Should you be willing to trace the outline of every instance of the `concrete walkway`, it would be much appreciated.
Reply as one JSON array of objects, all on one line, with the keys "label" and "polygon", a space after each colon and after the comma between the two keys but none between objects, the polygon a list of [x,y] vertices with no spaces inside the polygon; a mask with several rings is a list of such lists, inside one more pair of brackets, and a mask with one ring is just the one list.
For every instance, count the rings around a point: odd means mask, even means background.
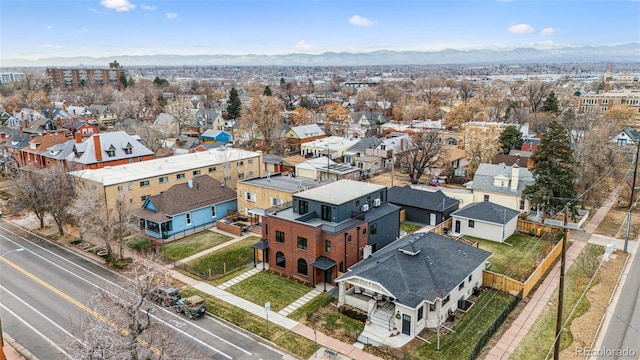
[{"label": "concrete walkway", "polygon": [[283,309],[278,312],[281,316],[287,316],[302,306],[309,302],[314,298],[322,292],[316,289],[313,289]]},{"label": "concrete walkway", "polygon": [[225,290],[229,287],[234,285],[262,271],[257,268],[253,268],[229,280],[222,284],[217,286],[220,290]]},{"label": "concrete walkway", "polygon": [[[558,286],[560,275],[560,261],[552,269],[531,297],[524,309],[507,330],[501,337],[498,342],[489,352],[486,358],[488,360],[497,360],[508,359],[528,332],[538,317],[545,309],[547,304],[551,301],[556,302],[558,299],[551,299],[551,296]],[[611,208],[616,200],[621,188],[619,185],[611,194],[605,203],[596,212],[584,227],[585,232],[579,231],[574,231],[570,232],[571,240],[571,245],[566,252],[566,266],[565,271],[569,269],[587,242],[591,242],[603,245],[605,245],[613,240],[617,245],[619,241],[612,238],[592,234]],[[621,247],[615,247],[621,249]]]},{"label": "concrete walkway", "polygon": [[[245,235],[232,239],[223,243],[187,257],[175,262],[175,264],[184,264],[189,262],[193,260],[224,248],[246,239],[253,236],[258,236],[255,234],[245,234]],[[212,228],[207,231],[209,231],[231,237],[235,237],[236,235],[231,234]]]}]

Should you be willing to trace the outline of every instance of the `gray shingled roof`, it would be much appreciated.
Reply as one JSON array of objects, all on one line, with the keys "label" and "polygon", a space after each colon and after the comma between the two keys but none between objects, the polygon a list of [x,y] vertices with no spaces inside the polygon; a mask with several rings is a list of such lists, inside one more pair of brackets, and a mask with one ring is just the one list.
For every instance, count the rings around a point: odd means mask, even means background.
[{"label": "gray shingled roof", "polygon": [[514,218],[520,215],[520,212],[504,206],[487,201],[483,201],[470,204],[456,211],[451,214],[452,217],[462,217],[474,220],[498,224],[504,225]]},{"label": "gray shingled roof", "polygon": [[378,147],[382,142],[382,140],[375,136],[365,138],[361,139],[355,144],[345,151],[350,153],[355,152],[363,152],[363,154],[366,149],[374,149]]},{"label": "gray shingled roof", "polygon": [[505,187],[494,186],[494,177],[501,175],[511,180],[512,167],[510,166],[481,163],[476,172],[473,179],[472,189],[475,191],[479,190],[484,191],[509,194],[521,194],[525,187],[534,183],[533,174],[527,169],[523,167],[518,168],[520,173],[518,184],[517,191],[511,191],[510,183]]},{"label": "gray shingled roof", "polygon": [[170,215],[170,216],[201,208],[230,200],[236,199],[236,191],[226,186],[207,175],[195,176],[192,182],[193,186],[190,188],[188,183],[177,184],[159,195],[151,196],[150,201],[159,213]]},{"label": "gray shingled roof", "polygon": [[473,271],[484,263],[493,254],[489,252],[434,233],[429,232],[409,234],[399,239],[378,251],[366,259],[349,268],[347,272],[335,280],[344,281],[353,278],[362,278],[379,284],[390,292],[397,302],[412,308],[416,308],[424,301],[435,302],[436,298],[444,298],[470,275]]},{"label": "gray shingled roof", "polygon": [[[114,132],[109,132],[94,134],[90,137],[86,139],[80,144],[76,144],[76,149],[83,153],[73,161],[83,164],[90,164],[132,158],[155,154],[132,136],[123,131],[116,131]],[[100,144],[102,161],[97,160],[94,141],[94,137],[98,137]],[[115,156],[110,157],[106,154],[108,149],[115,150]],[[131,146],[131,154],[126,154],[124,148]]]},{"label": "gray shingled roof", "polygon": [[395,204],[403,206],[409,206],[421,209],[443,212],[445,210],[458,204],[460,201],[447,196],[440,190],[434,192],[415,189],[408,185],[403,187],[395,186],[387,190],[388,201]]},{"label": "gray shingled roof", "polygon": [[325,135],[325,132],[316,124],[309,124],[307,125],[303,125],[291,127],[291,130],[296,134],[299,139],[304,139],[316,137]]}]

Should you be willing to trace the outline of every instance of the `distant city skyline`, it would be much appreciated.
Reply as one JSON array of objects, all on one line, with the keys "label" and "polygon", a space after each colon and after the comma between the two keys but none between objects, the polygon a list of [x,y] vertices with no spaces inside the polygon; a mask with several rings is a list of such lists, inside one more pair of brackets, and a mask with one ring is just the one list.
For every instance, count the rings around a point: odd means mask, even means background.
[{"label": "distant city skyline", "polygon": [[0,60],[21,58],[32,60],[52,57],[142,55],[241,55],[252,54],[275,55],[296,53],[317,54],[328,52],[369,52],[378,50],[425,51],[452,49],[464,50],[486,48],[534,47],[547,49],[562,46],[602,46],[640,41],[640,0],[350,0],[190,0],[174,1],[142,0],[1,0],[0,5]]}]

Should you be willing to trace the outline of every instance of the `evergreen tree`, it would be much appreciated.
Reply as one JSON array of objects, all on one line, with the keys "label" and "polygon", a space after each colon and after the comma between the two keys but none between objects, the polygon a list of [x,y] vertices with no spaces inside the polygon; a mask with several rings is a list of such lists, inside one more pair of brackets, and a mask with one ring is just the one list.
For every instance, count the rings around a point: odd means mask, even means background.
[{"label": "evergreen tree", "polygon": [[269,86],[270,85],[266,85],[263,92],[263,95],[268,96],[272,96],[272,92]]},{"label": "evergreen tree", "polygon": [[127,87],[127,79],[125,73],[121,74],[119,78],[119,82],[123,89]]},{"label": "evergreen tree", "polygon": [[522,146],[523,141],[522,134],[514,125],[510,125],[504,129],[499,138],[499,141],[501,145],[500,153],[507,154],[513,149],[520,150]]},{"label": "evergreen tree", "polygon": [[241,107],[242,107],[237,90],[233,87],[230,91],[229,96],[227,108],[227,119],[238,119],[241,115]]},{"label": "evergreen tree", "polygon": [[156,77],[153,82],[156,85],[161,87],[167,84],[169,82],[165,79],[161,79],[163,78]]},{"label": "evergreen tree", "polygon": [[551,91],[544,101],[542,110],[545,112],[550,112],[555,114],[559,114],[559,109],[558,100],[554,92],[552,91]]},{"label": "evergreen tree", "polygon": [[569,135],[565,128],[554,119],[542,134],[541,142],[530,158],[534,164],[531,170],[535,180],[534,184],[527,186],[524,191],[524,196],[530,200],[533,206],[537,206],[546,214],[553,214],[562,210],[566,204],[570,203],[570,213],[575,213],[575,205],[572,201],[576,199],[577,193],[575,182],[575,163]]}]

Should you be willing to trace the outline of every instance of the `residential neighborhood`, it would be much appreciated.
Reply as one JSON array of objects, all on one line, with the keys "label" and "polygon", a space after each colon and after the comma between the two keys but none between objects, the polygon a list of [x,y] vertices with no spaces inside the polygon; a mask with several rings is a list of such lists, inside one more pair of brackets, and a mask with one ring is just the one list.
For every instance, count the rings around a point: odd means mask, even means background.
[{"label": "residential neighborhood", "polygon": [[[116,59],[99,67],[79,66],[3,69],[0,104],[0,219],[3,298],[49,296],[68,305],[54,316],[72,321],[70,326],[39,323],[46,338],[53,329],[63,337],[52,350],[57,358],[114,358],[109,352],[171,359],[248,358],[312,359],[517,359],[574,358],[588,346],[605,346],[616,338],[616,323],[615,306],[635,298],[633,270],[640,235],[637,176],[640,147],[640,72],[635,64],[601,64],[500,67],[486,65],[309,67],[283,66],[276,75],[271,67],[159,67],[154,71]],[[20,322],[30,305],[14,310],[3,299],[4,351],[28,359],[42,358],[41,338],[25,335],[28,321]],[[48,275],[50,265],[36,264],[36,256],[64,259],[66,275]],[[30,290],[3,283],[27,274]],[[114,348],[89,340],[103,335]],[[631,290],[627,299],[615,294]]]}]

